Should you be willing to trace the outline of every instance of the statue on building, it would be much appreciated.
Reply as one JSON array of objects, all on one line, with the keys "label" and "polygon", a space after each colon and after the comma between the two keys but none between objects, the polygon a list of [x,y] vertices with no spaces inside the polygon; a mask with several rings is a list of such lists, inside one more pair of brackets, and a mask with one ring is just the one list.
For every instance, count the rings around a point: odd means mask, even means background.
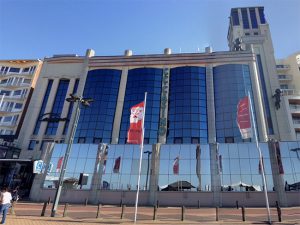
[{"label": "statue on building", "polygon": [[243,51],[244,49],[242,47],[242,40],[239,36],[239,38],[236,38],[234,42],[233,50],[236,51]]},{"label": "statue on building", "polygon": [[276,89],[275,92],[275,94],[271,97],[275,98],[275,106],[276,110],[279,110],[280,108],[281,97],[281,93],[282,93],[280,89]]}]

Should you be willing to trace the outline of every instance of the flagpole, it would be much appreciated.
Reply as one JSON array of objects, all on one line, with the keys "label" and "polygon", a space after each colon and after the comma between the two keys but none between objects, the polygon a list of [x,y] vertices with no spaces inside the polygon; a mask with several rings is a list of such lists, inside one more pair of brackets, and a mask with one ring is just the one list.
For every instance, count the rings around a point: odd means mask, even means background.
[{"label": "flagpole", "polygon": [[144,105],[143,115],[142,126],[142,139],[140,147],[140,152],[139,169],[138,178],[137,191],[136,195],[135,210],[134,221],[136,224],[137,214],[137,210],[139,194],[140,184],[141,170],[142,160],[142,156],[144,144],[144,126],[145,116],[146,104],[147,92],[145,92]]},{"label": "flagpole", "polygon": [[263,184],[264,192],[266,203],[267,210],[268,214],[268,221],[270,225],[272,223],[270,213],[269,203],[268,199],[267,188],[265,175],[264,164],[263,166],[262,155],[261,150],[258,143],[258,140],[256,128],[256,123],[254,119],[254,115],[253,110],[252,103],[250,95],[250,93],[248,90],[248,97],[250,105],[251,115],[252,122],[253,126],[255,140],[256,142],[256,146],[259,153],[259,161],[261,166],[262,172]]}]

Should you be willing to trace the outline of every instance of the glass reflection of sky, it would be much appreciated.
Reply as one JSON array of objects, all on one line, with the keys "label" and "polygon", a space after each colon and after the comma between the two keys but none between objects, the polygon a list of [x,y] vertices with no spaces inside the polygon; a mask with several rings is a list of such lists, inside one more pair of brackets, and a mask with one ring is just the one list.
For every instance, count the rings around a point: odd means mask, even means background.
[{"label": "glass reflection of sky", "polygon": [[[259,156],[255,143],[240,143],[238,144],[219,144],[219,153],[222,157],[221,165],[222,169],[220,174],[222,186],[226,186],[241,182],[251,185],[258,185],[262,187],[262,177],[259,173]],[[180,180],[188,181],[195,187],[191,190],[196,192],[199,182],[196,171],[196,145],[188,144],[177,145],[167,144],[161,146],[159,168],[158,186],[161,187]],[[137,186],[138,171],[139,165],[140,149],[138,145],[110,145],[108,152],[106,165],[102,180],[109,183],[109,188],[113,190],[136,190]],[[73,144],[66,171],[65,178],[79,178],[79,173],[85,173],[89,175],[88,184],[83,186],[84,189],[89,189],[90,187],[96,161],[98,145],[92,144]],[[300,148],[299,142],[281,142],[280,145],[282,161],[284,169],[283,179],[290,184],[300,182],[300,152],[292,151],[290,149]],[[209,144],[200,145],[201,149],[200,159],[201,189],[203,191],[211,191],[211,180]],[[58,161],[60,157],[64,156],[67,144],[56,144],[52,154],[51,161],[54,165],[51,173],[47,175],[48,181],[44,182],[44,187],[54,188],[52,180],[58,179],[59,175],[56,171]],[[268,145],[267,143],[259,143],[264,159],[265,170],[268,190],[273,190],[273,182]],[[141,190],[145,189],[147,169],[147,154],[143,154],[141,178]],[[175,157],[179,157],[179,171],[178,175],[173,175],[173,165]],[[121,161],[119,173],[114,173],[113,168],[117,157],[121,157]],[[144,151],[152,151],[152,145],[144,145]],[[234,191],[245,191],[237,187]],[[149,175],[151,168],[151,162],[150,164]],[[152,156],[150,154],[150,163]],[[149,178],[148,185],[150,180],[150,174]]]}]

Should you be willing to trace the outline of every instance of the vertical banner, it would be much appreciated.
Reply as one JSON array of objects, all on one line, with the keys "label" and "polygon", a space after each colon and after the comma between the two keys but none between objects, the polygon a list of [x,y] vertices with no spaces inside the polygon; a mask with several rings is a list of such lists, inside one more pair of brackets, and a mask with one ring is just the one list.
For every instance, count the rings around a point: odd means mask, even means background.
[{"label": "vertical banner", "polygon": [[284,170],[282,162],[281,154],[280,149],[279,142],[275,142],[274,145],[275,143],[275,149],[276,155],[278,166],[279,174],[284,174]]},{"label": "vertical banner", "polygon": [[223,172],[222,163],[222,155],[219,155],[219,173],[222,173]]},{"label": "vertical banner", "polygon": [[113,170],[114,173],[119,173],[120,166],[121,160],[121,156],[119,156],[115,161],[114,167]]},{"label": "vertical banner", "polygon": [[242,138],[243,139],[252,138],[251,120],[249,106],[249,99],[247,95],[246,97],[245,97],[239,101],[237,108],[237,122]]},{"label": "vertical banner", "polygon": [[[259,159],[258,168],[258,173],[261,174],[262,174],[262,169],[261,164]],[[264,166],[264,160],[262,156],[262,163]]]},{"label": "vertical banner", "polygon": [[174,175],[178,175],[179,173],[179,156],[178,156],[174,159],[173,166],[173,173]]},{"label": "vertical banner", "polygon": [[61,170],[62,164],[64,157],[60,157],[57,164],[56,171],[58,174]]},{"label": "vertical banner", "polygon": [[136,105],[131,108],[130,121],[130,125],[127,136],[127,143],[136,144],[140,144],[142,143],[143,133],[143,126],[144,106],[144,102],[142,102]]},{"label": "vertical banner", "polygon": [[199,144],[197,144],[196,151],[196,173],[198,180],[199,183],[198,188],[199,192],[201,189],[201,184],[202,186],[201,182],[202,184],[201,179],[201,162],[200,158],[201,154],[201,149]]}]

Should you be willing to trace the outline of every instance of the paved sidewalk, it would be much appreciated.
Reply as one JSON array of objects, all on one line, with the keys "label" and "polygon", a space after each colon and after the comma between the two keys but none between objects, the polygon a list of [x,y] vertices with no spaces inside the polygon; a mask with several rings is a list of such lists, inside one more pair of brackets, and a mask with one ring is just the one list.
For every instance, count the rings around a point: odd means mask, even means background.
[{"label": "paved sidewalk", "polygon": [[[45,216],[41,217],[41,212],[43,207],[43,203],[18,203],[15,208],[16,215],[8,215],[6,225],[53,225],[55,224],[59,225],[84,224],[88,225],[99,224],[133,224],[134,212],[134,207],[126,207],[123,219],[120,219],[121,213],[121,207],[113,206],[103,206],[100,210],[100,218],[96,219],[97,210],[97,206],[90,205],[86,206],[82,205],[69,205],[68,211],[66,217],[62,217],[64,206],[60,205],[58,209],[56,217],[50,217],[50,212],[52,204],[48,205]],[[185,220],[181,222],[181,208],[177,207],[159,208],[157,212],[157,220],[153,221],[153,207],[141,207],[138,209],[137,224],[216,224],[230,224],[234,225],[241,224],[245,225],[250,224],[265,224],[266,216],[266,210],[263,208],[246,208],[246,222],[242,222],[241,209],[225,208],[219,208],[219,221],[216,221],[215,208],[202,208],[198,209],[194,208],[189,208],[185,209]],[[282,208],[282,222],[280,223],[278,221],[276,209],[272,208],[271,212],[272,220],[276,222],[272,224],[283,224],[289,225],[296,224],[300,224],[300,207],[295,207],[291,208]]]}]

